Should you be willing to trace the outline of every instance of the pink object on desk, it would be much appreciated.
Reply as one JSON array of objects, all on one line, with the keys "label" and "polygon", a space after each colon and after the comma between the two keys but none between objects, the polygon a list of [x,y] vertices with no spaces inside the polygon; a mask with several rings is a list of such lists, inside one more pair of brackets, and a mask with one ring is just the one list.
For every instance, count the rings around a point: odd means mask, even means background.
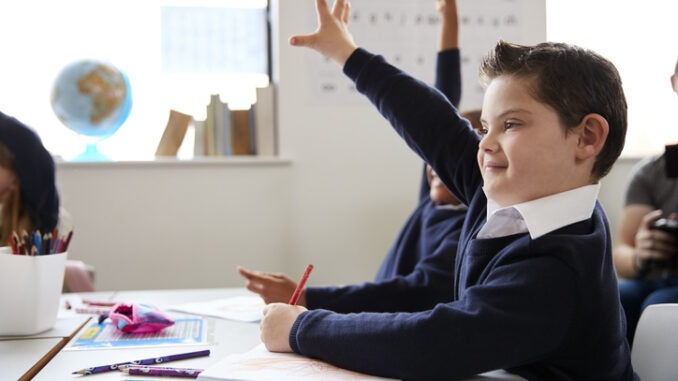
[{"label": "pink object on desk", "polygon": [[67,260],[66,262],[64,278],[64,285],[69,292],[91,292],[95,291],[92,279],[84,263],[79,260]]},{"label": "pink object on desk", "polygon": [[[140,303],[128,304],[120,303],[113,306],[107,317],[110,318],[114,326],[119,330],[125,333],[130,333],[139,334],[156,332],[174,324],[174,320],[169,317],[162,311],[152,305]],[[100,323],[102,318],[106,319],[106,316],[101,316]]]}]

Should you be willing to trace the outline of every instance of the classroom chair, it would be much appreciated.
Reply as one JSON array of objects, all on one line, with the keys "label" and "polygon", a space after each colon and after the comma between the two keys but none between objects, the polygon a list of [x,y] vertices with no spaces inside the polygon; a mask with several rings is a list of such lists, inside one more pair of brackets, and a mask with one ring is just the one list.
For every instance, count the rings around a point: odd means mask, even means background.
[{"label": "classroom chair", "polygon": [[632,363],[634,370],[643,381],[673,381],[678,380],[678,328],[678,304],[659,304],[651,305],[644,310],[637,325],[632,348]]}]

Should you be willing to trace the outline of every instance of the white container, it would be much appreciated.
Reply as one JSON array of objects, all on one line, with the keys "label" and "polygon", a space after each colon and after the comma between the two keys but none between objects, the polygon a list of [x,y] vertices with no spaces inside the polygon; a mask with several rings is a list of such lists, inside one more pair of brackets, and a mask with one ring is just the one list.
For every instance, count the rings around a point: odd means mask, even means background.
[{"label": "white container", "polygon": [[67,253],[31,256],[7,254],[5,250],[0,250],[0,303],[0,335],[30,335],[39,333],[52,328],[56,321],[63,284]]}]

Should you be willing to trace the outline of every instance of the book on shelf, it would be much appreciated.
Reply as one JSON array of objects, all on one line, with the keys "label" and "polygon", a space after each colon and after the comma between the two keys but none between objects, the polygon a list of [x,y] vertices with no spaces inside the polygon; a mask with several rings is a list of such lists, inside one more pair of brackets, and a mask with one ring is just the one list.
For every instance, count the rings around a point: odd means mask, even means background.
[{"label": "book on shelf", "polygon": [[189,126],[192,120],[192,116],[175,110],[170,110],[168,121],[160,140],[155,153],[156,156],[176,156],[179,149],[184,139]]},{"label": "book on shelf", "polygon": [[256,89],[256,102],[252,107],[253,119],[254,123],[253,125],[254,145],[256,154],[262,156],[275,156],[277,153],[276,143],[277,139],[276,117],[276,89],[274,84],[272,82],[266,87]]},{"label": "book on shelf", "polygon": [[256,89],[256,102],[248,109],[230,109],[228,103],[222,102],[218,94],[212,94],[206,108],[206,116],[204,121],[194,121],[196,135],[195,139],[194,156],[219,156],[242,155],[276,156],[277,152],[276,142],[277,140],[275,90],[274,84],[270,84],[266,87]]},{"label": "book on shelf", "polygon": [[377,377],[340,368],[316,359],[306,357],[293,353],[273,353],[268,350],[261,344],[246,353],[228,355],[223,359],[201,372],[198,377],[198,381],[284,381],[288,380],[301,381],[307,380],[311,381],[324,380],[322,381],[392,380],[392,379]]},{"label": "book on shelf", "polygon": [[215,156],[216,154],[215,144],[216,134],[215,114],[214,110],[216,106],[215,100],[220,103],[219,98],[219,95],[211,95],[210,100],[206,107],[205,122],[205,156]]},{"label": "book on shelf", "polygon": [[206,140],[206,120],[193,120],[194,130],[194,156],[197,157],[202,156],[206,156],[206,149],[205,144]]},{"label": "book on shelf", "polygon": [[250,109],[245,109],[243,110],[231,110],[231,131],[232,153],[234,155],[252,155],[253,153],[251,149],[250,114]]},{"label": "book on shelf", "polygon": [[230,110],[227,103],[221,102],[219,95],[211,95],[210,108],[211,117],[213,117],[214,139],[212,143],[214,156],[229,156],[232,154],[231,141],[231,119]]}]

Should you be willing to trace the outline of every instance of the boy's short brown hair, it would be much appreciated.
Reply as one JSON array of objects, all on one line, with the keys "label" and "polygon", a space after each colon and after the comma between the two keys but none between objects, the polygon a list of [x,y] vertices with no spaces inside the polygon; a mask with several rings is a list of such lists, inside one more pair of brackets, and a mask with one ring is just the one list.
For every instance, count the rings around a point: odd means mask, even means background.
[{"label": "boy's short brown hair", "polygon": [[623,150],[627,126],[627,105],[619,74],[614,65],[606,59],[592,51],[568,44],[547,42],[532,46],[525,46],[499,41],[491,52],[484,58],[480,68],[481,79],[486,86],[492,79],[504,75],[523,77],[531,80],[532,96],[539,101],[553,108],[567,129],[577,126],[585,115],[595,113],[605,118],[609,125],[609,133],[603,148],[596,158],[591,174],[599,179],[606,175]]}]

